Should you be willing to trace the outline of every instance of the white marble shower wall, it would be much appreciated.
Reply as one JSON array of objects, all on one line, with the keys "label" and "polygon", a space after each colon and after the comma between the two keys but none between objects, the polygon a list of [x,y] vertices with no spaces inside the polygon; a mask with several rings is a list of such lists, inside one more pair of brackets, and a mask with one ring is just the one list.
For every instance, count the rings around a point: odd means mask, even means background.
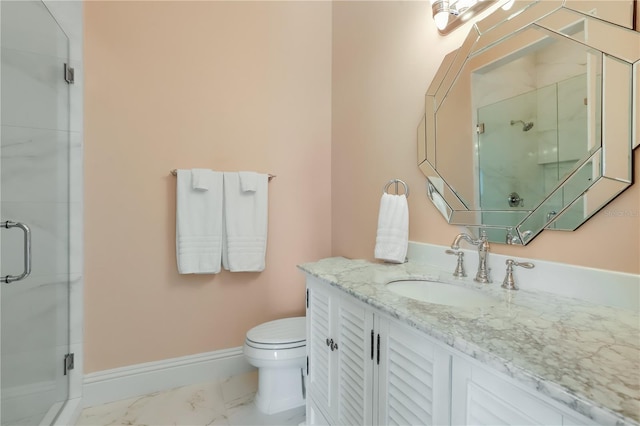
[{"label": "white marble shower wall", "polygon": [[[80,397],[81,391],[82,352],[82,45],[82,2],[21,2],[2,2],[2,14],[13,18],[2,20],[2,66],[0,73],[2,87],[0,168],[2,187],[1,198],[2,220],[25,222],[32,229],[32,274],[24,281],[3,285],[2,306],[3,340],[12,344],[2,346],[2,364],[3,400],[13,399],[14,403],[4,404],[3,419],[12,419],[11,407],[19,408],[20,404],[33,404],[33,409],[37,410],[38,393],[53,393],[56,400]],[[22,233],[17,230],[2,230],[2,274],[19,274],[23,265]],[[61,368],[49,369],[52,362],[61,367],[64,354],[70,351],[77,354],[77,369],[65,377]],[[76,70],[76,83],[69,86],[63,79],[63,63],[69,63]],[[65,32],[48,15],[51,11]]]},{"label": "white marble shower wall", "polygon": [[[584,159],[591,146],[600,144],[600,77],[601,55],[586,51],[582,46],[564,40],[560,40],[536,53],[536,87],[553,88],[555,95],[544,93],[549,98],[539,100],[537,107],[537,122],[539,141],[538,162],[544,169],[544,190],[547,194],[556,187],[558,182],[574,170],[579,159]],[[558,211],[569,201],[584,190],[583,184],[573,180],[555,199],[555,206],[550,206],[550,212]],[[580,223],[581,219],[565,215],[558,224],[563,229],[573,229],[572,223]],[[579,172],[579,179],[592,181],[592,167],[586,167]],[[588,85],[596,84],[595,92],[596,98],[588,101]],[[575,217],[580,209],[574,209],[571,214]],[[593,123],[589,121],[589,115],[593,115]],[[580,31],[574,35],[580,39]],[[596,109],[590,112],[592,106]]]},{"label": "white marble shower wall", "polygon": [[542,196],[541,171],[535,159],[537,151],[537,141],[536,134],[531,130],[524,132],[522,123],[510,124],[512,120],[521,120],[527,122],[535,119],[536,92],[532,91],[479,109],[478,114],[478,120],[484,123],[485,132],[479,136],[478,156],[481,170],[481,204],[483,209],[496,210],[506,210],[510,209],[507,199],[510,193],[517,192],[525,199],[524,204],[520,209],[526,209],[539,202]]},{"label": "white marble shower wall", "polygon": [[[585,156],[588,149],[595,141],[589,141],[587,125],[587,80],[597,72],[600,59],[592,54],[587,54],[583,47],[561,40],[555,40],[539,50],[496,67],[491,65],[473,75],[473,102],[478,122],[484,124],[484,133],[478,136],[479,160],[482,172],[479,177],[482,209],[517,210],[508,206],[507,198],[511,192],[517,192],[524,200],[524,204],[520,209],[527,210],[538,204],[550,190],[556,187],[559,180],[573,169],[577,161]],[[525,132],[522,123],[510,125],[512,119],[533,122],[533,128]],[[557,207],[550,210],[559,211],[563,202],[561,193]],[[597,122],[592,131],[594,135],[598,134]],[[500,160],[509,157],[511,162]]]}]

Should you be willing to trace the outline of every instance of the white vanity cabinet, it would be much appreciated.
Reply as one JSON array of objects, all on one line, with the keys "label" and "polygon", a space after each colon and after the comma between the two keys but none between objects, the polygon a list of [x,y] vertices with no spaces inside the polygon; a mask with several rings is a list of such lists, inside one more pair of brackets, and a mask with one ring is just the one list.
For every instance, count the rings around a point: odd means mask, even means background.
[{"label": "white vanity cabinet", "polygon": [[312,276],[307,276],[307,345],[308,361],[307,392],[307,425],[385,425],[392,424],[415,425],[586,425],[596,423],[579,414],[493,370],[399,321],[394,319],[340,290]]},{"label": "white vanity cabinet", "polygon": [[307,424],[369,425],[374,424],[413,424],[424,425],[449,423],[449,370],[450,356],[412,329],[373,310],[367,305],[309,276],[307,280],[308,299],[307,308],[307,343],[309,362],[307,385]]},{"label": "white vanity cabinet", "polygon": [[503,375],[486,368],[473,361],[454,355],[452,373],[452,396],[451,400],[452,414],[452,424],[459,425],[594,425],[597,424],[589,419],[560,406],[546,397],[524,389]]}]

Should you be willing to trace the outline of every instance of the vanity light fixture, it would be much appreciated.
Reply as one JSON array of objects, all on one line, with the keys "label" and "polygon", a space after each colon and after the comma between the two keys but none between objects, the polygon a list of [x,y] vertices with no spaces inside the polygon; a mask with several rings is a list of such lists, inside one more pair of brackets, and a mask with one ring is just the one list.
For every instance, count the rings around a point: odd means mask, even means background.
[{"label": "vanity light fixture", "polygon": [[[432,14],[436,26],[441,34],[447,34],[473,16],[486,8],[497,0],[431,0]],[[513,4],[513,1],[507,3]]]},{"label": "vanity light fixture", "polygon": [[449,15],[451,12],[449,6],[449,0],[431,0],[431,4],[432,8],[433,18],[437,28],[441,31],[446,28],[449,20]]}]

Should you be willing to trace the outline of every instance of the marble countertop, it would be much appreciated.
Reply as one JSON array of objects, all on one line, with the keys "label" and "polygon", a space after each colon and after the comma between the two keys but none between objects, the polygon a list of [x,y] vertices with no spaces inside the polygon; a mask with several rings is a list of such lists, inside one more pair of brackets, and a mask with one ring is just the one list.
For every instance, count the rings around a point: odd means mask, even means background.
[{"label": "marble countertop", "polygon": [[[399,265],[379,263],[337,257],[299,265],[301,270],[418,329],[471,357],[603,425],[638,425],[640,421],[640,320],[638,312],[590,303],[542,292],[503,290],[497,282],[488,285],[474,283],[471,278],[457,279],[451,276],[451,271],[441,271],[425,265],[410,262]],[[421,302],[400,296],[386,289],[385,284],[396,279],[421,279],[425,278],[474,288],[496,299],[496,304],[488,308],[477,307],[462,308]]]}]

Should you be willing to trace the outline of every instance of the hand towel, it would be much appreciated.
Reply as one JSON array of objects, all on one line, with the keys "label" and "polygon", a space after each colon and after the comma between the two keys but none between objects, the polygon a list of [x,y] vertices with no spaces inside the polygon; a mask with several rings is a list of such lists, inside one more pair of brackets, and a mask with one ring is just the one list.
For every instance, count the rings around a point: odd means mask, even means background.
[{"label": "hand towel", "polygon": [[241,189],[244,192],[250,191],[254,192],[257,190],[258,184],[259,174],[255,172],[238,172],[240,181]]},{"label": "hand towel", "polygon": [[191,180],[193,189],[198,190],[204,191],[209,190],[210,170],[206,169],[191,169]]},{"label": "hand towel", "polygon": [[191,170],[177,170],[176,250],[178,270],[180,274],[191,274],[218,273],[221,269],[223,218],[223,173],[209,170],[200,171],[202,181],[201,185],[206,185],[209,190],[203,191],[192,188],[193,174]]},{"label": "hand towel", "polygon": [[407,198],[403,195],[396,195],[383,193],[380,203],[377,234],[375,250],[375,258],[389,262],[398,263],[403,263],[406,257],[408,246],[408,211]]},{"label": "hand towel", "polygon": [[268,202],[268,174],[256,174],[256,191],[242,191],[240,180],[240,175],[236,172],[224,172],[224,226],[222,263],[224,268],[234,272],[258,272],[264,270],[267,238]]}]

